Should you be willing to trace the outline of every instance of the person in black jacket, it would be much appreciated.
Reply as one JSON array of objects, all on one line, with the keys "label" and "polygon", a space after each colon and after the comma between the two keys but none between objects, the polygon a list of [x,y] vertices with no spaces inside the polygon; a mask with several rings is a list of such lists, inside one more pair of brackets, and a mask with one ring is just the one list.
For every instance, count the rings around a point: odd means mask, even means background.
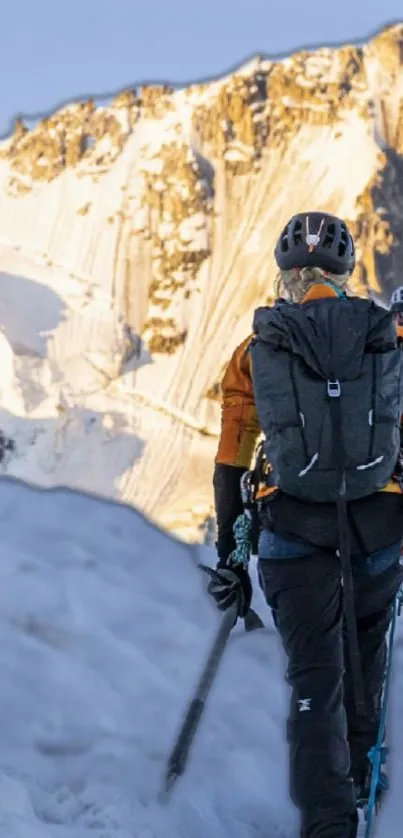
[{"label": "person in black jacket", "polygon": [[[357,830],[357,801],[366,800],[369,772],[368,751],[376,741],[386,653],[386,638],[395,598],[403,578],[400,554],[403,535],[403,496],[397,475],[392,474],[383,489],[349,503],[349,533],[354,581],[357,632],[363,672],[366,707],[365,717],[357,717],[343,616],[338,521],[335,503],[315,503],[284,493],[268,478],[264,498],[260,501],[259,578],[288,657],[287,677],[293,691],[287,729],[290,752],[290,793],[301,814],[301,838],[355,838]],[[232,525],[242,510],[240,479],[250,467],[256,442],[262,430],[256,407],[249,337],[235,350],[222,382],[222,427],[213,476],[218,533],[218,576],[208,586],[220,609],[228,606],[240,591],[240,615],[244,615],[250,606],[252,589],[247,566],[233,563],[235,543]],[[344,299],[355,263],[354,246],[346,225],[336,217],[307,212],[290,220],[276,247],[276,260],[280,270],[278,289],[287,299],[302,306],[316,300]],[[306,235],[295,235],[295,229],[306,231]]]}]

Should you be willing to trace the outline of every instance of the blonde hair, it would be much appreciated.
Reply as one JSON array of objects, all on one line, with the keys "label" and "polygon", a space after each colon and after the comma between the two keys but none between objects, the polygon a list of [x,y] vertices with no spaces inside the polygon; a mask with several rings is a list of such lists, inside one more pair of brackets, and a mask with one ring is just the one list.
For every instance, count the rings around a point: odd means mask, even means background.
[{"label": "blonde hair", "polygon": [[276,293],[277,297],[281,296],[289,298],[293,302],[300,303],[303,299],[310,288],[316,284],[329,283],[344,291],[348,291],[348,282],[350,278],[350,274],[337,275],[323,270],[317,267],[305,267],[280,271],[277,277],[276,286]]}]

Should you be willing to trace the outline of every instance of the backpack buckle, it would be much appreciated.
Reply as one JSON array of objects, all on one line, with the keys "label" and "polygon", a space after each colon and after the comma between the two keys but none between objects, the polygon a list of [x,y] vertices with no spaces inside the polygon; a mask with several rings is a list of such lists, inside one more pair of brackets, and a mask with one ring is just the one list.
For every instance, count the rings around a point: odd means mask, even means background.
[{"label": "backpack buckle", "polygon": [[340,383],[339,380],[328,380],[327,383],[327,392],[329,397],[334,398],[340,397],[341,393]]}]

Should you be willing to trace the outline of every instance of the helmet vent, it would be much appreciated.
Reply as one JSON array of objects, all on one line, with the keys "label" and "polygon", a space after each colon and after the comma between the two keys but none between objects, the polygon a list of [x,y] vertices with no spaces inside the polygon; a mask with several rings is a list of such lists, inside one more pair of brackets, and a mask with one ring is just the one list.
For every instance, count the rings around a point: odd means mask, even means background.
[{"label": "helmet vent", "polygon": [[345,254],[348,246],[348,235],[347,230],[343,222],[340,226],[340,241],[338,247],[338,256],[342,258]]},{"label": "helmet vent", "polygon": [[281,238],[281,248],[282,252],[286,253],[289,249],[288,234],[288,228],[286,227],[283,232]]},{"label": "helmet vent", "polygon": [[336,232],[335,223],[330,223],[327,225],[325,237],[323,241],[322,246],[330,249],[333,245],[335,237]]},{"label": "helmet vent", "polygon": [[302,230],[303,228],[302,221],[298,220],[295,224],[294,226],[293,235],[293,240],[295,245],[298,246],[303,244],[303,239]]}]

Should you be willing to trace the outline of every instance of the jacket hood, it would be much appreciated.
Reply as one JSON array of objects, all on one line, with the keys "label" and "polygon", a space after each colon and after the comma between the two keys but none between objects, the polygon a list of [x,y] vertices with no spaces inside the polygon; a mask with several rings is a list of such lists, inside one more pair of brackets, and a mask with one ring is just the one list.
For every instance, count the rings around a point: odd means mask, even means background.
[{"label": "jacket hood", "polygon": [[[358,298],[339,298],[335,292],[329,296],[311,298],[308,293],[303,304],[280,303],[272,308],[260,307],[255,312],[253,326],[255,334],[274,348],[287,350],[300,357],[320,378],[351,380],[360,374],[365,350],[370,348],[374,351],[385,351],[396,346],[396,333],[390,313],[369,300]],[[385,318],[390,319],[389,330],[386,325],[386,341],[385,337]],[[382,330],[382,338],[378,337]]]}]

